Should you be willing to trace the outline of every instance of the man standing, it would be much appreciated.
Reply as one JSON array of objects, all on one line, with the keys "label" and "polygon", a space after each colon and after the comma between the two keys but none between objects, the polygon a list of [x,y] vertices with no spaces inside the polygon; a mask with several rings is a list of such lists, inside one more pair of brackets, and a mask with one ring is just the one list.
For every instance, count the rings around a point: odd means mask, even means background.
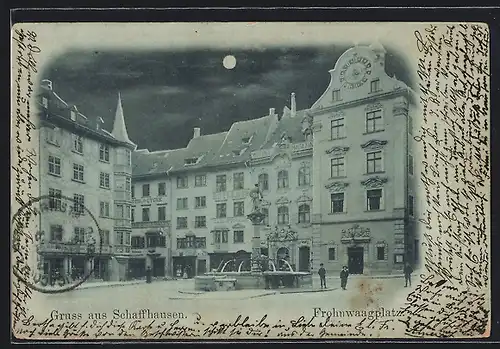
[{"label": "man standing", "polygon": [[411,288],[411,275],[413,271],[413,270],[409,263],[407,262],[404,268],[405,282],[405,287],[407,287],[409,285]]},{"label": "man standing", "polygon": [[349,274],[347,267],[348,266],[343,266],[341,273],[340,271],[341,284],[341,288],[344,290],[346,290],[347,281]]},{"label": "man standing", "polygon": [[321,263],[319,268],[318,273],[320,277],[321,288],[325,288],[326,290],[326,271],[324,267],[323,268],[323,263]]}]

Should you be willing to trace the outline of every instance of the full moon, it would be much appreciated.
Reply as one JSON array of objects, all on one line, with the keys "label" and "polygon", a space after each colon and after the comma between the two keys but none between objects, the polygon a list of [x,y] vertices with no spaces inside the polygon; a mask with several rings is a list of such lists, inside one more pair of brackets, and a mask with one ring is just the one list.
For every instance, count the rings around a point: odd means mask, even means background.
[{"label": "full moon", "polygon": [[231,55],[228,55],[224,57],[223,62],[223,66],[227,69],[233,69],[236,65],[236,59],[235,57]]}]

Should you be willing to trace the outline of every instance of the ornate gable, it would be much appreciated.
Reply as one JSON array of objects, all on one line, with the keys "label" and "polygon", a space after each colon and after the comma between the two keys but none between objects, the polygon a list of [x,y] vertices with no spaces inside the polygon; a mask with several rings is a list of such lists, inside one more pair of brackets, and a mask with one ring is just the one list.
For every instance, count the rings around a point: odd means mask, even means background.
[{"label": "ornate gable", "polygon": [[362,148],[366,151],[371,151],[383,149],[385,147],[384,146],[389,142],[385,140],[371,140],[361,145],[361,149]]},{"label": "ornate gable", "polygon": [[235,229],[240,230],[245,228],[245,226],[244,225],[240,223],[237,223],[233,225],[232,228]]},{"label": "ornate gable", "polygon": [[288,205],[291,201],[287,198],[283,196],[279,198],[276,202],[277,205]]},{"label": "ornate gable", "polygon": [[349,184],[345,182],[330,182],[325,185],[325,188],[330,190],[330,192],[341,192],[345,190],[345,189]]},{"label": "ornate gable", "polygon": [[367,188],[378,188],[383,186],[388,180],[386,177],[383,177],[375,176],[361,182],[362,185]]},{"label": "ornate gable", "polygon": [[302,195],[298,197],[296,201],[299,203],[304,202],[311,202],[313,199],[309,196],[305,194],[302,194]]},{"label": "ornate gable", "polygon": [[366,110],[367,112],[383,108],[383,105],[379,102],[369,103],[365,108],[365,112]]},{"label": "ornate gable", "polygon": [[331,155],[332,156],[342,156],[346,154],[346,153],[349,149],[349,147],[345,146],[335,146],[325,151],[326,153]]}]

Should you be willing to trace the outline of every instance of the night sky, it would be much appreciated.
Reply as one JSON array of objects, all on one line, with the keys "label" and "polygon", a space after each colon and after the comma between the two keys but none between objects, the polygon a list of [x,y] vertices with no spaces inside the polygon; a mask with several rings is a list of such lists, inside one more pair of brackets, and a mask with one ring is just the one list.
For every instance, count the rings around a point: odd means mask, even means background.
[{"label": "night sky", "polygon": [[[73,51],[58,57],[51,62],[43,72],[41,79],[52,79],[54,91],[68,103],[77,105],[80,112],[90,118],[101,116],[104,120],[106,129],[111,131],[117,100],[117,93],[121,93],[126,124],[130,138],[141,148],[152,150],[184,147],[192,136],[193,127],[200,127],[202,134],[214,133],[228,130],[233,122],[260,117],[268,114],[269,108],[275,108],[277,113],[281,113],[285,105],[290,106],[290,92],[296,92],[297,109],[307,109],[317,100],[328,86],[330,79],[328,71],[333,68],[337,59],[349,46],[329,46],[319,47],[291,47],[245,50],[211,50],[207,49],[167,51]],[[386,71],[413,87],[404,56],[387,48]],[[229,54],[238,60],[234,69],[225,69],[222,63],[224,57]]]}]

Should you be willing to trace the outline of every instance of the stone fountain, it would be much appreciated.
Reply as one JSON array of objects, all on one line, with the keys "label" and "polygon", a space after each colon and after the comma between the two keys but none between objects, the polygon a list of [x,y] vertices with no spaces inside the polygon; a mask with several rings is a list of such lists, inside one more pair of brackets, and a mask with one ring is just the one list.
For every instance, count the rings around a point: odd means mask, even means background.
[{"label": "stone fountain", "polygon": [[242,260],[231,259],[221,262],[216,271],[205,273],[204,275],[195,277],[195,289],[206,291],[250,289],[262,289],[297,288],[312,287],[312,276],[310,272],[295,272],[289,262],[285,259],[277,259],[276,261],[283,266],[278,269],[274,260],[261,254],[261,230],[265,216],[261,209],[262,194],[257,183],[254,189],[250,190],[250,195],[253,205],[253,210],[247,217],[252,223],[253,230],[251,258]]}]

